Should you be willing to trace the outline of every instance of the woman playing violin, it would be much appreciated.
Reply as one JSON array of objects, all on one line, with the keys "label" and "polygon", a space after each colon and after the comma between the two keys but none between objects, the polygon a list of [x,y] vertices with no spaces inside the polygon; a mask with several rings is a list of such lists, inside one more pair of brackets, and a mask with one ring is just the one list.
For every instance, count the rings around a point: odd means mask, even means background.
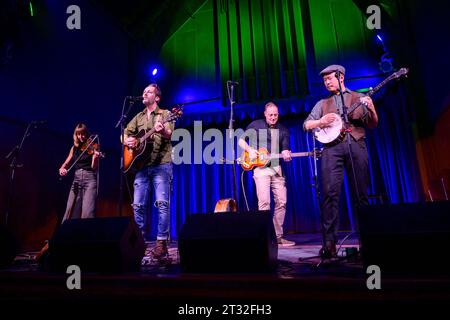
[{"label": "woman playing violin", "polygon": [[77,218],[91,218],[95,217],[96,202],[97,196],[97,185],[99,160],[102,154],[98,149],[98,144],[94,142],[90,135],[86,124],[80,123],[75,128],[73,135],[73,145],[70,150],[67,158],[59,169],[60,176],[66,176],[72,167],[75,169],[74,178],[70,191],[67,203],[65,214],[63,218],[63,222],[68,219]]}]

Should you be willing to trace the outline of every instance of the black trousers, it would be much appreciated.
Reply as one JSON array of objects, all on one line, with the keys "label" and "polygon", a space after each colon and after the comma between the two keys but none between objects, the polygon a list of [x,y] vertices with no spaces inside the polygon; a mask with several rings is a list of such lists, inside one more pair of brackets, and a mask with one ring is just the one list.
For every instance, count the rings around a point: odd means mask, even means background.
[{"label": "black trousers", "polygon": [[367,190],[369,185],[368,160],[368,155],[366,145],[364,139],[357,141],[350,135],[347,135],[346,139],[337,145],[329,147],[325,147],[322,153],[321,164],[321,175],[322,191],[323,197],[321,207],[321,216],[322,232],[324,232],[325,240],[328,241],[336,242],[339,225],[339,204],[340,196],[344,174],[347,173],[347,178],[349,183],[353,207],[356,211],[362,205],[368,204]]}]

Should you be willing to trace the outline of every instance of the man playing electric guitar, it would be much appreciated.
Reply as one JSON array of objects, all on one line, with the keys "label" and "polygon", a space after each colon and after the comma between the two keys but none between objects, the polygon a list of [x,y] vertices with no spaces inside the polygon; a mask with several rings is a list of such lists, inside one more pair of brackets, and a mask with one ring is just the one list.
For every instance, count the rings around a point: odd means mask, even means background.
[{"label": "man playing electric guitar", "polygon": [[[276,154],[281,149],[281,155],[284,161],[291,161],[291,156],[289,138],[289,132],[287,128],[277,122],[279,116],[277,104],[270,102],[265,105],[265,109],[264,113],[265,119],[255,120],[247,127],[246,134],[249,138],[249,144],[243,138],[239,139],[239,146],[248,154],[249,160],[258,159],[259,155],[258,148],[265,148],[272,153]],[[283,238],[283,226],[285,218],[287,194],[285,179],[282,173],[281,167],[278,159],[274,159],[265,166],[259,166],[254,170],[253,177],[255,182],[257,193],[259,210],[270,210],[270,191],[273,191],[275,205],[274,210],[273,221],[276,235],[279,246],[292,246],[296,243]]]},{"label": "man playing electric guitar", "polygon": [[154,188],[155,204],[158,210],[158,228],[156,245],[152,252],[155,259],[158,260],[165,259],[168,254],[167,244],[169,236],[169,232],[170,210],[169,206],[170,186],[172,179],[172,165],[171,154],[172,150],[171,137],[174,127],[173,122],[165,122],[163,125],[163,119],[170,116],[170,111],[166,110],[160,109],[158,105],[161,97],[161,91],[157,84],[151,84],[143,90],[143,103],[146,107],[143,111],[139,112],[128,124],[125,130],[124,148],[136,148],[138,140],[135,136],[143,130],[154,130],[154,134],[147,143],[149,151],[143,158],[144,164],[136,173],[134,181],[134,192],[133,203],[134,217],[137,224],[144,236],[144,229],[145,216],[149,214],[150,208],[149,203],[151,198],[149,195],[151,188]]}]

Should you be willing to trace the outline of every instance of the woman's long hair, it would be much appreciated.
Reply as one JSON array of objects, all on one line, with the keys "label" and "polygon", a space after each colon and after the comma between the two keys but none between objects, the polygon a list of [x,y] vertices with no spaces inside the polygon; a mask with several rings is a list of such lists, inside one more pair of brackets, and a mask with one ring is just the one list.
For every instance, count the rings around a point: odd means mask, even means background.
[{"label": "woman's long hair", "polygon": [[90,135],[89,131],[86,125],[82,123],[80,123],[76,125],[73,135],[74,146],[77,147],[79,147],[81,143],[77,136],[79,134],[85,134],[88,138]]}]

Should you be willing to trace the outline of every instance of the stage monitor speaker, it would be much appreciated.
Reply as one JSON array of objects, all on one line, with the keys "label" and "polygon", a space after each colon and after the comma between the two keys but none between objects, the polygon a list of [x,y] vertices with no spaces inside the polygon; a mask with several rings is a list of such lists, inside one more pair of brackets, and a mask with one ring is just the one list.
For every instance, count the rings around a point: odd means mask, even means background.
[{"label": "stage monitor speaker", "polygon": [[61,271],[65,272],[69,265],[78,265],[82,271],[111,272],[138,271],[140,267],[142,259],[145,253],[145,242],[141,233],[134,221],[133,217],[108,217],[106,218],[78,219],[73,219],[65,221],[55,233],[49,244],[47,261],[47,265],[51,271]]},{"label": "stage monitor speaker", "polygon": [[362,257],[365,267],[372,265],[379,265],[382,274],[409,275],[432,275],[449,274],[450,266],[450,260],[446,257],[450,242],[450,202],[433,202],[429,203],[415,203],[388,205],[377,205],[363,207],[359,213],[359,219]]},{"label": "stage monitor speaker", "polygon": [[17,241],[11,231],[4,225],[0,225],[0,269],[9,267],[12,263],[17,255],[18,247]]},{"label": "stage monitor speaker", "polygon": [[184,272],[201,273],[258,273],[273,272],[276,267],[278,251],[278,247],[272,220],[272,215],[266,211],[262,212],[242,213],[230,212],[226,213],[202,214],[195,214],[188,217],[180,232],[178,244],[179,248],[181,270]]}]

